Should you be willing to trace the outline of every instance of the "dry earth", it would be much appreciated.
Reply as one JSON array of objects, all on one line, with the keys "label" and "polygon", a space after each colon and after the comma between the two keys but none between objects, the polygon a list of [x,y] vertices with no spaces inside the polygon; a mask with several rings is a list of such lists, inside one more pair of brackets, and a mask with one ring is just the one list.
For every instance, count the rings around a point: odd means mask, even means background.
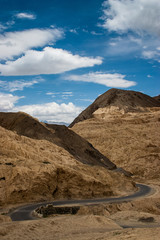
[{"label": "dry earth", "polygon": [[102,167],[86,165],[78,161],[64,149],[46,140],[36,140],[28,138],[29,137],[20,136],[13,132],[0,127],[0,201],[1,205],[9,203],[16,203],[20,202],[49,200],[57,198],[57,199],[82,198],[87,198],[123,194],[136,190],[131,180],[121,174],[110,171]]},{"label": "dry earth", "polygon": [[[121,104],[123,99],[123,95],[119,102],[116,95],[113,102],[111,101],[109,105],[101,107],[97,107],[97,109],[92,112],[86,120],[82,121],[81,118],[77,119],[77,123],[74,122],[72,129],[77,133],[89,141],[100,151],[114,163],[133,173],[133,180],[150,184],[156,189],[156,193],[154,195],[147,198],[127,203],[112,205],[107,205],[106,209],[111,214],[110,218],[115,221],[118,225],[132,227],[140,227],[143,229],[131,229],[121,230],[113,233],[113,235],[103,236],[96,239],[159,239],[160,237],[159,228],[148,228],[155,226],[160,226],[160,221],[159,217],[160,213],[160,151],[160,136],[159,132],[160,126],[160,107],[156,106],[149,107],[139,106],[138,101],[134,108],[130,108],[133,101],[129,105],[128,100],[124,108]],[[142,221],[149,218],[152,222],[145,223]],[[149,100],[151,104],[150,98],[145,98],[143,104]],[[124,91],[117,91],[119,95],[124,94]],[[129,92],[128,98],[132,96],[132,92]],[[93,105],[87,109],[94,109]],[[88,114],[88,110],[83,114]],[[143,95],[136,95],[140,97]],[[158,97],[154,99],[158,100]]]},{"label": "dry earth", "polygon": [[144,111],[135,113],[131,112],[126,112],[120,111],[114,107],[109,108],[105,108],[99,109],[94,113],[94,118],[89,119],[85,121],[77,123],[72,129],[77,133],[92,143],[94,147],[95,147],[116,164],[131,172],[138,178],[146,180],[150,180],[154,179],[159,181],[160,177],[160,136],[159,132],[160,126],[160,108],[148,108]]},{"label": "dry earth", "polygon": [[[129,239],[134,240],[159,240],[160,236],[159,225],[160,227],[160,217],[154,214],[150,214],[145,212],[126,210],[121,211],[116,209],[120,208],[125,209],[125,206],[109,205],[98,207],[83,207],[76,216],[71,215],[65,216],[54,216],[44,219],[37,220],[33,221],[15,222],[10,222],[9,219],[3,216],[0,219],[1,223],[0,228],[0,239],[5,240],[45,240],[43,239],[50,240],[75,240],[113,240],[118,239],[125,240]],[[130,228],[124,229],[119,225],[126,225]],[[143,221],[147,219],[151,219],[151,223]],[[150,229],[150,226],[155,227]],[[139,204],[137,201],[137,205]]]},{"label": "dry earth", "polygon": [[[45,134],[41,135],[41,131],[36,131],[37,137],[33,128],[29,129],[30,119],[25,132],[21,132],[23,130],[23,124],[20,129],[17,124],[11,124],[7,125],[8,130],[0,126],[0,198],[1,202],[0,229],[0,239],[5,240],[64,240],[113,240],[118,239],[125,240],[129,239],[134,240],[160,240],[160,185],[159,181],[160,177],[160,136],[158,130],[160,126],[160,108],[156,107],[139,107],[134,111],[132,104],[124,110],[122,106],[118,107],[111,103],[111,106],[97,108],[86,121],[82,121],[74,125],[73,130],[91,142],[94,147],[95,147],[106,156],[105,160],[109,159],[119,166],[123,167],[134,174],[133,179],[138,180],[142,182],[151,184],[156,190],[154,194],[143,199],[139,199],[135,201],[118,204],[108,204],[99,206],[81,207],[77,215],[55,216],[40,220],[19,222],[11,222],[9,217],[4,215],[10,208],[15,207],[14,203],[19,204],[33,201],[57,198],[80,198],[126,194],[135,190],[131,180],[121,174],[109,170],[99,165],[91,166],[82,162],[83,153],[78,159],[78,145],[75,152],[69,146],[70,140],[66,140],[67,144],[65,146],[62,137],[63,130],[56,132],[57,127],[49,126],[44,126]],[[51,135],[47,133],[49,127],[53,130]],[[149,104],[155,104],[156,103],[148,98]],[[111,90],[112,99],[117,99]],[[69,132],[65,129],[65,133],[72,137]],[[127,226],[131,228],[123,229],[122,226]],[[38,128],[42,130],[42,126],[38,124]],[[84,150],[84,141],[82,145],[82,150]],[[32,124],[33,123],[35,127],[35,121],[31,120]],[[87,160],[91,161],[90,155]],[[130,93],[126,98],[130,98]],[[132,111],[128,111],[131,106]],[[5,123],[1,121],[1,126]]]}]

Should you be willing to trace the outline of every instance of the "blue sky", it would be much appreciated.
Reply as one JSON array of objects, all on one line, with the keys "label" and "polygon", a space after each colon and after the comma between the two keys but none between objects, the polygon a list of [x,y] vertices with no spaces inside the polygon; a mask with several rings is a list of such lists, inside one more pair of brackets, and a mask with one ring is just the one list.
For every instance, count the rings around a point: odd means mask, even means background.
[{"label": "blue sky", "polygon": [[122,89],[140,91],[151,96],[159,95],[160,51],[160,0],[110,0],[106,1],[98,0],[75,0],[48,0],[42,1],[30,0],[26,1],[14,0],[0,0],[0,111],[23,111],[28,113],[42,121],[57,122],[65,122],[69,123],[99,95],[113,87]]}]

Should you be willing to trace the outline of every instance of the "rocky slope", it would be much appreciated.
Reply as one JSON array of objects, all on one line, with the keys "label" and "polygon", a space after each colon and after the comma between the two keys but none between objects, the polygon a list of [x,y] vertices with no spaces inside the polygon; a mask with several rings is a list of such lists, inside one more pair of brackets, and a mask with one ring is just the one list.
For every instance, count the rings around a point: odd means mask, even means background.
[{"label": "rocky slope", "polygon": [[69,127],[73,127],[76,123],[92,118],[94,113],[97,111],[95,110],[107,108],[107,113],[111,111],[115,111],[130,112],[144,111],[144,108],[153,107],[160,107],[160,102],[157,100],[149,96],[139,92],[123,90],[115,89],[110,89],[110,90],[101,95],[87,108],[71,123]]},{"label": "rocky slope", "polygon": [[88,142],[84,139],[65,126],[61,125],[49,124],[41,123],[36,119],[22,112],[17,113],[0,113],[0,126],[1,126],[9,130],[15,131],[17,134],[40,140],[47,140],[63,148],[75,157],[77,160],[86,164],[94,165],[98,165],[106,167],[110,169],[116,168],[115,164],[114,164],[97,150]]},{"label": "rocky slope", "polygon": [[85,198],[100,197],[116,195],[122,195],[136,190],[131,180],[123,175],[113,171],[107,169],[109,168],[115,168],[115,165],[113,164],[95,149],[85,140],[63,126],[52,125],[50,126],[40,123],[35,119],[23,113],[13,114],[9,114],[2,113],[0,119],[1,126],[0,129],[0,204],[2,205],[12,203],[49,200],[55,199]]},{"label": "rocky slope", "polygon": [[[134,92],[112,89],[98,98],[105,101],[101,103],[101,107],[94,111],[90,116],[91,118],[84,121],[81,121],[74,125],[72,129],[77,133],[89,141],[100,151],[112,161],[118,165],[130,171],[136,176],[141,178],[158,180],[160,177],[160,169],[159,165],[160,159],[160,135],[158,129],[160,129],[160,111],[159,102],[152,98],[143,94]],[[114,96],[108,105],[105,104],[108,100],[108,96],[112,95],[114,92]],[[93,108],[96,101],[87,109]],[[127,111],[125,110],[127,105]],[[107,99],[105,100],[105,95]]]}]

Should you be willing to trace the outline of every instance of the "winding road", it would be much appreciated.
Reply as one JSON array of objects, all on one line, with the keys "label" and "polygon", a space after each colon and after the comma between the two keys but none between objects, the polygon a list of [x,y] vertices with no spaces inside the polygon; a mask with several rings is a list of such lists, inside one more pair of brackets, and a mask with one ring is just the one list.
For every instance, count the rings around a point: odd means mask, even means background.
[{"label": "winding road", "polygon": [[51,202],[44,202],[33,204],[22,206],[16,209],[9,214],[10,218],[11,216],[12,221],[17,221],[32,220],[36,219],[36,218],[32,216],[32,211],[41,206],[44,206],[48,204],[52,204],[55,206],[69,206],[76,205],[80,206],[89,205],[95,205],[103,203],[119,203],[131,201],[135,199],[149,195],[151,192],[152,188],[149,186],[141,184],[136,184],[139,190],[136,192],[132,194],[127,196],[107,198],[93,199],[72,200],[53,201]]}]

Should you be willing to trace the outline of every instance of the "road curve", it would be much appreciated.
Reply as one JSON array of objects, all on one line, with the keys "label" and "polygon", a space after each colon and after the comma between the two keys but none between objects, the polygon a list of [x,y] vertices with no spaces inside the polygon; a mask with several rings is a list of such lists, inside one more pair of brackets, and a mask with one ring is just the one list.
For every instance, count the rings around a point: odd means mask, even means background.
[{"label": "road curve", "polygon": [[73,200],[65,200],[48,202],[44,202],[32,204],[20,207],[11,212],[9,215],[11,217],[12,221],[17,221],[32,220],[37,219],[32,216],[32,211],[41,206],[44,206],[48,204],[53,204],[54,206],[58,206],[63,205],[70,206],[75,205],[75,204],[80,206],[83,205],[92,205],[104,203],[119,203],[131,201],[138,198],[143,197],[151,193],[152,188],[146,185],[140,184],[136,184],[139,190],[131,195],[120,197],[114,198],[116,197],[108,198],[91,199]]}]

